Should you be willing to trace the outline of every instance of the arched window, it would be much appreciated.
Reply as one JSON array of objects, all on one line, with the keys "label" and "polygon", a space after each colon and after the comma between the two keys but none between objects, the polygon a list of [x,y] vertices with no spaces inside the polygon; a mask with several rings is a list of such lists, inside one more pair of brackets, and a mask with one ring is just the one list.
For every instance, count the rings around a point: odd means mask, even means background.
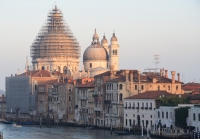
[{"label": "arched window", "polygon": [[168,86],[168,90],[170,90],[170,86]]},{"label": "arched window", "polygon": [[120,101],[122,101],[123,95],[124,94],[120,93],[119,98]]},{"label": "arched window", "polygon": [[120,86],[120,90],[124,88],[123,87],[121,83]]},{"label": "arched window", "polygon": [[115,55],[115,50],[113,50],[113,55]]},{"label": "arched window", "polygon": [[158,85],[158,90],[160,90],[160,85]]},{"label": "arched window", "polygon": [[117,55],[117,48],[115,51],[115,55]]},{"label": "arched window", "polygon": [[176,85],[176,90],[178,90],[178,85]]},{"label": "arched window", "polygon": [[135,90],[137,90],[137,85],[135,85]]},{"label": "arched window", "polygon": [[41,69],[44,70],[45,70],[45,67],[43,65]]},{"label": "arched window", "polygon": [[143,84],[141,87],[141,90],[145,89],[144,88]]}]

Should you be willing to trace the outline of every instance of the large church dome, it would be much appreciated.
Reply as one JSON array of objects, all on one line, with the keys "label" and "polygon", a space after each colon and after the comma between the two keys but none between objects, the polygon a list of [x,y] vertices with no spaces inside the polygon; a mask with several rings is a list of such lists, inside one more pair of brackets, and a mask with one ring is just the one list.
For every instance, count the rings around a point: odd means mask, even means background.
[{"label": "large church dome", "polygon": [[92,44],[92,45],[88,47],[85,51],[83,55],[83,61],[88,60],[108,60],[108,55],[106,50],[99,44]]},{"label": "large church dome", "polygon": [[108,54],[104,47],[100,45],[99,38],[96,32],[96,31],[95,29],[95,34],[93,36],[93,41],[91,45],[86,49],[83,55],[83,61],[90,60],[98,60],[96,61],[104,60],[108,60]]}]

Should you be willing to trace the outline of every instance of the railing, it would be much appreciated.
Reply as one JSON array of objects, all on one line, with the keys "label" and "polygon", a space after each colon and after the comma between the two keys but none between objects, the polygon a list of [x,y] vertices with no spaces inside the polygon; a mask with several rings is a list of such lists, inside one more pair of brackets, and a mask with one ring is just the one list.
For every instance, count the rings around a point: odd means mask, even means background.
[{"label": "railing", "polygon": [[126,107],[123,108],[127,109],[127,105]]},{"label": "railing", "polygon": [[131,109],[131,106],[127,107],[130,109]]},{"label": "railing", "polygon": [[145,107],[146,110],[148,110],[148,107]]},{"label": "railing", "polygon": [[94,111],[101,111],[101,108],[99,107],[94,107]]},{"label": "railing", "polygon": [[141,107],[141,109],[144,109],[144,107]]},{"label": "railing", "polygon": [[136,107],[136,109],[139,109],[139,107]]},{"label": "railing", "polygon": [[135,107],[132,107],[132,109],[135,109]]},{"label": "railing", "polygon": [[87,100],[87,97],[79,97],[80,100]]},{"label": "railing", "polygon": [[150,110],[152,110],[152,107],[149,107]]}]

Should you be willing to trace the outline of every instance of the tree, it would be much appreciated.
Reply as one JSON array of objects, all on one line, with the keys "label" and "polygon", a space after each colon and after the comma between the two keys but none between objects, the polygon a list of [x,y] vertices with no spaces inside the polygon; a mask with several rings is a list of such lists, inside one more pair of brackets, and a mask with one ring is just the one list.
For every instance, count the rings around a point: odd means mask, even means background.
[{"label": "tree", "polygon": [[178,127],[185,128],[183,127],[187,126],[186,119],[188,116],[188,109],[191,107],[181,107],[176,109],[175,110],[175,125]]}]

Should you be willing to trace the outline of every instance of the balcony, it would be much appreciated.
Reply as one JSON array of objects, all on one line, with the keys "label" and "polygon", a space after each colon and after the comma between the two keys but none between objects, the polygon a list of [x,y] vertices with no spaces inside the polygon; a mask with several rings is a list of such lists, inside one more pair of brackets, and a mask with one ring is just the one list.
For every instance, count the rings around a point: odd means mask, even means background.
[{"label": "balcony", "polygon": [[127,105],[126,107],[123,108],[127,109]]},{"label": "balcony", "polygon": [[91,96],[95,97],[98,97],[98,94],[94,94]]},{"label": "balcony", "polygon": [[85,108],[82,108],[78,111],[82,113],[87,113],[89,111]]},{"label": "balcony", "polygon": [[152,110],[152,107],[149,107],[149,110]]},{"label": "balcony", "polygon": [[131,109],[131,106],[129,106],[128,109]]},{"label": "balcony", "polygon": [[142,111],[144,108],[145,107],[141,107]]},{"label": "balcony", "polygon": [[132,109],[135,109],[135,107],[132,107]]},{"label": "balcony", "polygon": [[148,107],[145,107],[145,110],[148,110]]},{"label": "balcony", "polygon": [[87,97],[81,97],[83,96],[79,97],[79,100],[87,100]]},{"label": "balcony", "polygon": [[114,100],[112,100],[111,103],[114,104],[118,104],[118,101]]},{"label": "balcony", "polygon": [[111,100],[104,100],[104,104],[111,104]]},{"label": "balcony", "polygon": [[139,109],[139,107],[136,107],[136,109]]},{"label": "balcony", "polygon": [[94,107],[94,111],[101,111],[101,108],[99,107]]}]

